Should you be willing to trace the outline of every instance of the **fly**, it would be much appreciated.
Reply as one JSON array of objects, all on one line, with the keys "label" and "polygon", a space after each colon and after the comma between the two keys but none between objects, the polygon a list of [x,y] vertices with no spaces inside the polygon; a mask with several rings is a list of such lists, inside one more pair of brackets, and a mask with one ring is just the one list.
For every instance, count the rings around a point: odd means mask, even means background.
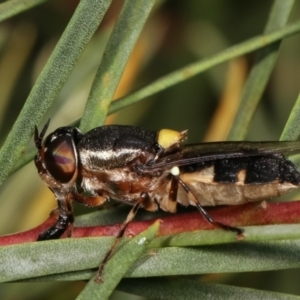
[{"label": "fly", "polygon": [[138,127],[115,125],[98,127],[83,135],[77,127],[62,127],[47,136],[43,142],[49,121],[40,132],[35,128],[35,142],[38,152],[35,158],[35,164],[41,178],[48,186],[54,194],[58,203],[59,217],[54,225],[38,236],[39,241],[59,238],[66,232],[69,237],[72,233],[73,219],[72,202],[76,201],[91,207],[99,206],[111,198],[133,206],[122,226],[113,245],[107,253],[98,270],[96,281],[101,282],[104,265],[111,256],[118,242],[122,237],[127,226],[133,219],[139,209],[143,208],[149,211],[164,210],[175,214],[178,203],[185,206],[195,205],[207,221],[216,227],[232,231],[241,236],[244,230],[236,227],[232,227],[214,220],[203,207],[219,205],[236,205],[278,196],[298,187],[300,183],[300,174],[293,163],[285,157],[300,152],[300,141],[280,142],[218,142],[188,145],[181,143],[187,138],[187,131],[178,132],[166,129],[151,131]]}]

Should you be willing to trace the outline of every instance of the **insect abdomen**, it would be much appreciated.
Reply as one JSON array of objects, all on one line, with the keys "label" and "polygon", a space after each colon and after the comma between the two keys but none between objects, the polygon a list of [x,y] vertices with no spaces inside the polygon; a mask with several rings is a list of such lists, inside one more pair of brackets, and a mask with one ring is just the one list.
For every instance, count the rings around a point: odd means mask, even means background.
[{"label": "insect abdomen", "polygon": [[[236,158],[216,161],[200,165],[196,164],[181,168],[181,179],[188,185],[192,192],[196,195],[203,206],[218,205],[231,205],[242,204],[247,202],[264,200],[272,197],[276,197],[293,189],[298,187],[300,182],[300,174],[293,163],[281,155],[271,155],[267,156],[261,156],[246,158]],[[178,202],[188,205],[192,203],[184,191],[179,188]]]},{"label": "insect abdomen", "polygon": [[198,174],[194,176],[199,176],[200,181],[220,183],[252,184],[263,184],[272,182],[277,180],[281,183],[287,182],[298,186],[300,182],[300,174],[293,163],[287,159],[282,155],[276,154],[278,155],[258,156],[242,158],[235,158],[218,160],[201,163],[193,164],[181,167],[181,173]]}]

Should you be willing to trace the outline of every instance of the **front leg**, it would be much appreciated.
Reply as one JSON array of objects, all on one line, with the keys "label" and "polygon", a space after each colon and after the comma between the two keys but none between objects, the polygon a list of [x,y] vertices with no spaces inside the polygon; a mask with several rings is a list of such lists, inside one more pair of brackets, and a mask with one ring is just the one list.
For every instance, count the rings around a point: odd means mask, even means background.
[{"label": "front leg", "polygon": [[55,225],[54,225],[45,231],[38,235],[37,241],[56,239],[60,238],[64,233],[67,229],[69,231],[68,233],[68,237],[71,236],[73,225],[74,220],[72,208],[72,199],[71,194],[65,197],[57,197],[59,215]]}]

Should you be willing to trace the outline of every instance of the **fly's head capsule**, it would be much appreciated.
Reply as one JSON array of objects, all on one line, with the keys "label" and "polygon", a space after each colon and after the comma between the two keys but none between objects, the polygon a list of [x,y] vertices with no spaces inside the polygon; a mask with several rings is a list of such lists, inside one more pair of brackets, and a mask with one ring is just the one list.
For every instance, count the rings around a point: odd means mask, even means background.
[{"label": "fly's head capsule", "polygon": [[71,187],[74,183],[78,174],[78,155],[76,147],[76,142],[81,134],[77,128],[67,127],[63,127],[59,128],[52,133],[48,135],[43,144],[43,139],[49,123],[48,122],[40,133],[35,128],[35,142],[38,152],[35,158],[35,163],[39,174],[42,179],[49,187],[54,188],[65,187],[63,188]]}]

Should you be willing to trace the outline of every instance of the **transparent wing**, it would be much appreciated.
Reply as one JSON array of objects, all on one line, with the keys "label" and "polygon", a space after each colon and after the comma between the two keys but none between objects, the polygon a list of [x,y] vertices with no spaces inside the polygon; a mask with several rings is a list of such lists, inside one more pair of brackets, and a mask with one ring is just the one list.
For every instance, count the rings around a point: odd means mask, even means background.
[{"label": "transparent wing", "polygon": [[144,166],[145,170],[159,170],[173,167],[174,166],[182,166],[202,162],[241,157],[248,157],[268,155],[281,155],[289,156],[295,154],[300,153],[300,141],[272,141],[268,142],[218,142],[189,145],[182,146],[181,150],[173,154],[170,154],[158,159],[150,164]]}]

